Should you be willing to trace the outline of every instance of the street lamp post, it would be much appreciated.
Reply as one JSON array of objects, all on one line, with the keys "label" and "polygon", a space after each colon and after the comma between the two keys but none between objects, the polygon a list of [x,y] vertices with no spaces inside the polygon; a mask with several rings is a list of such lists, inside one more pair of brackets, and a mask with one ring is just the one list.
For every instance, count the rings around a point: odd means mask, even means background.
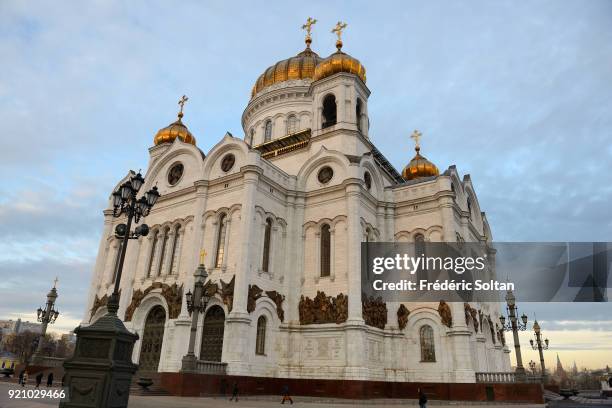
[{"label": "street lamp post", "polygon": [[536,340],[534,345],[534,339],[530,339],[530,344],[533,350],[538,350],[539,354],[542,374],[541,377],[544,384],[546,381],[546,372],[544,358],[543,354],[543,350],[547,350],[549,347],[549,338],[544,339],[544,344],[542,344],[542,338],[541,329],[539,324],[536,319],[532,327],[535,333]]},{"label": "street lamp post", "polygon": [[209,294],[204,290],[205,286],[205,282],[208,275],[205,268],[203,259],[206,253],[202,250],[199,265],[194,273],[195,281],[193,295],[190,290],[186,295],[187,307],[192,318],[188,350],[187,354],[182,359],[182,363],[181,372],[197,372],[197,359],[194,352],[198,318],[200,312],[204,312],[210,299]]},{"label": "street lamp post", "polygon": [[58,280],[57,277],[54,281],[54,285],[47,295],[47,301],[44,309],[39,307],[37,311],[37,320],[42,323],[41,332],[39,336],[34,341],[33,347],[35,351],[32,357],[32,363],[37,364],[41,362],[42,356],[41,356],[44,340],[48,325],[54,323],[59,315],[58,311],[54,309],[55,303],[58,296],[56,286]]},{"label": "street lamp post", "polygon": [[513,336],[515,351],[517,364],[516,371],[517,381],[526,381],[526,373],[523,366],[518,333],[519,330],[523,331],[526,330],[528,317],[524,314],[520,316],[520,322],[517,317],[518,309],[516,305],[516,299],[512,291],[510,289],[507,293],[506,297],[508,316],[510,321],[507,324],[505,316],[500,316],[500,320],[502,327],[504,330],[513,332]]},{"label": "street lamp post", "polygon": [[95,407],[106,408],[127,408],[131,379],[137,368],[131,358],[134,344],[139,336],[129,331],[117,315],[119,307],[119,289],[124,261],[129,240],[148,235],[149,227],[144,223],[132,230],[132,222],[138,224],[139,220],[148,215],[160,196],[155,186],[138,199],[137,195],[145,180],[140,173],[130,172],[130,178],[113,193],[113,217],[126,217],[126,223],[118,224],[115,229],[115,236],[122,240],[119,257],[115,271],[114,289],[107,304],[107,314],[101,317],[89,326],[80,326],[75,329],[77,340],[73,357],[65,361],[64,366],[68,391],[68,397],[60,403],[60,408]]}]

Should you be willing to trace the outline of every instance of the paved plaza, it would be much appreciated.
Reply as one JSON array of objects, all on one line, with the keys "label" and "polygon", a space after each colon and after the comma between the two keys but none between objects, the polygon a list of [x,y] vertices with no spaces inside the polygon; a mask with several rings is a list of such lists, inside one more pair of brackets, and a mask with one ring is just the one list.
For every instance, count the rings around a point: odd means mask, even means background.
[{"label": "paved plaza", "polygon": [[[196,408],[238,407],[247,408],[260,408],[280,405],[280,397],[274,396],[250,397],[240,398],[239,402],[231,402],[224,398],[205,398],[162,396],[145,396],[131,395],[129,408]],[[315,399],[306,397],[295,397],[293,407],[324,408],[338,407],[346,408],[357,407],[362,408],[392,406],[403,407],[418,407],[417,400],[381,400],[371,401],[334,399],[324,400],[319,398]],[[9,389],[23,389],[14,383],[0,382],[0,408],[50,408],[59,406],[59,399],[9,399]],[[436,407],[460,407],[465,408],[476,407],[480,408],[490,406],[500,408],[527,408],[544,407],[544,405],[530,404],[487,404],[441,401],[431,401],[427,406]],[[33,389],[32,385],[28,385],[27,389]]]}]

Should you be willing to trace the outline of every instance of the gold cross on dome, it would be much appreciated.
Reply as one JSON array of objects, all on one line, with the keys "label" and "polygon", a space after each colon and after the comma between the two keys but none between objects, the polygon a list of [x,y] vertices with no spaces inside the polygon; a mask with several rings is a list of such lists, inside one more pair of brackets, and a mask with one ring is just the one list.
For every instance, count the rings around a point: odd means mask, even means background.
[{"label": "gold cross on dome", "polygon": [[200,252],[200,264],[203,265],[206,257],[207,255],[207,253],[204,248]]},{"label": "gold cross on dome", "polygon": [[420,140],[422,136],[422,133],[415,129],[410,137],[411,138],[415,141],[415,148],[420,148]]},{"label": "gold cross on dome", "polygon": [[56,278],[54,280],[54,288],[55,288],[58,281],[58,277],[56,275]]},{"label": "gold cross on dome", "polygon": [[343,22],[339,21],[338,21],[336,25],[331,31],[331,32],[336,34],[338,38],[338,41],[342,41],[341,40],[342,31],[347,27],[347,24]]},{"label": "gold cross on dome", "polygon": [[178,104],[180,105],[180,111],[181,115],[183,113],[183,109],[185,104],[189,99],[189,98],[185,96],[187,95],[183,95],[179,100]]},{"label": "gold cross on dome", "polygon": [[312,27],[313,25],[317,23],[317,20],[312,18],[313,17],[308,17],[308,18],[305,24],[303,26],[302,24],[302,29],[306,30],[307,31],[307,35],[306,38],[310,38]]}]

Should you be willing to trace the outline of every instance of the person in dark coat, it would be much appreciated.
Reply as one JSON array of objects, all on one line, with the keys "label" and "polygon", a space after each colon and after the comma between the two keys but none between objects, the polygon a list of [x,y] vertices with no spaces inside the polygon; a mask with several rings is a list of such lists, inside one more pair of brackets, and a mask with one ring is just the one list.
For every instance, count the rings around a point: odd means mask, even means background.
[{"label": "person in dark coat", "polygon": [[25,387],[27,383],[28,378],[28,374],[26,370],[23,375],[22,386],[23,387]]},{"label": "person in dark coat", "polygon": [[24,372],[24,370],[22,370],[19,375],[18,379],[18,383],[20,386],[23,382]]},{"label": "person in dark coat", "polygon": [[288,400],[292,405],[293,403],[293,401],[290,395],[289,394],[289,386],[286,384],[285,384],[282,389],[283,398],[282,399],[281,404],[283,404]]},{"label": "person in dark coat", "polygon": [[42,381],[43,375],[42,371],[41,373],[39,373],[36,377],[36,388],[40,388],[39,387]]},{"label": "person in dark coat", "polygon": [[426,407],[428,400],[426,395],[420,388],[419,390],[419,407],[422,408],[426,408]]},{"label": "person in dark coat", "polygon": [[47,380],[47,387],[52,387],[53,383],[53,374],[51,371],[48,375]]},{"label": "person in dark coat", "polygon": [[238,387],[238,383],[236,382],[234,382],[232,390],[232,395],[230,399],[231,402],[234,398],[237,403],[238,401],[238,394],[239,390]]}]

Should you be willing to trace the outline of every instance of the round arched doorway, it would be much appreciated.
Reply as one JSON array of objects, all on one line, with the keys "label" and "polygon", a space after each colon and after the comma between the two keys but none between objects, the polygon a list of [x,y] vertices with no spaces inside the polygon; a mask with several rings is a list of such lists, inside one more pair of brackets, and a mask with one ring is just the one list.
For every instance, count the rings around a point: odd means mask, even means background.
[{"label": "round arched doorway", "polygon": [[200,360],[209,361],[221,362],[223,345],[224,327],[225,315],[223,309],[217,305],[213,305],[206,313],[203,326],[202,339],[200,354]]},{"label": "round arched doorway", "polygon": [[146,319],[142,340],[139,362],[139,370],[144,371],[157,371],[158,369],[162,346],[166,316],[164,308],[160,306],[154,306],[149,312]]}]

